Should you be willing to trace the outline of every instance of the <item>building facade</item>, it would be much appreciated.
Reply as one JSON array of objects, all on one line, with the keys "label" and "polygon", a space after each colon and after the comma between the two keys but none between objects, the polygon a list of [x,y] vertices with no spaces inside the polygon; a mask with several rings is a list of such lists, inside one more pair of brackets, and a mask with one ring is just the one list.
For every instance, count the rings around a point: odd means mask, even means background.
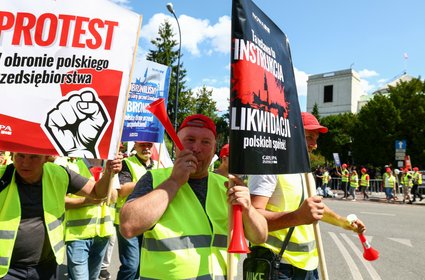
[{"label": "building facade", "polygon": [[367,95],[362,88],[359,75],[352,69],[342,70],[319,74],[309,76],[307,83],[307,111],[311,112],[315,104],[317,104],[320,116],[322,117],[330,115],[334,115],[348,112],[357,113],[359,109],[359,102],[361,103],[362,96]]}]

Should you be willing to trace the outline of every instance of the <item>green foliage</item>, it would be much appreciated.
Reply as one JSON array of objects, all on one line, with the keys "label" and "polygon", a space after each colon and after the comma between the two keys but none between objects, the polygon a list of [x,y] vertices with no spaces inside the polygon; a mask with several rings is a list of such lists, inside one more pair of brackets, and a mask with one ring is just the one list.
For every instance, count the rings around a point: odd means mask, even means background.
[{"label": "green foliage", "polygon": [[[329,162],[333,162],[332,153],[338,153],[342,162],[361,165],[380,167],[390,163],[395,164],[394,158],[395,152],[395,140],[406,140],[407,144],[406,154],[410,155],[412,164],[421,168],[425,168],[425,128],[421,121],[425,119],[425,82],[418,77],[407,82],[403,81],[394,86],[390,86],[388,95],[377,94],[362,108],[356,116],[350,113],[328,116],[321,119],[321,124],[329,128],[329,133],[319,136],[318,143],[318,150]],[[347,152],[351,150],[351,155]]]},{"label": "green foliage", "polygon": [[318,107],[318,103],[317,105],[316,101],[314,105],[311,113],[316,117],[319,122],[320,122],[320,115]]},{"label": "green foliage", "polygon": [[314,153],[310,154],[310,166],[312,171],[317,169],[317,167],[321,166],[325,166],[326,161],[324,156],[323,156],[316,152],[312,152]]},{"label": "green foliage", "polygon": [[196,92],[196,100],[194,108],[196,114],[203,114],[208,116],[212,118],[213,120],[217,115],[216,101],[212,100],[212,96],[213,90],[208,90],[205,85],[203,87]]},{"label": "green foliage", "polygon": [[[170,83],[167,110],[170,120],[174,123],[175,114],[174,109],[176,94],[176,85],[178,62],[178,48],[179,46],[177,41],[173,39],[174,34],[170,23],[166,19],[165,22],[159,26],[158,37],[150,41],[156,49],[150,49],[145,59],[165,65],[172,66],[172,73],[170,79]],[[191,91],[186,89],[185,83],[186,71],[183,66],[182,55],[180,57],[179,80],[178,108],[177,117],[177,124],[181,123],[185,116],[191,114],[193,110],[191,107],[194,103]]]},{"label": "green foliage", "polygon": [[324,117],[321,119],[320,123],[325,126],[330,130],[325,134],[321,134],[318,140],[318,146],[317,150],[325,157],[328,162],[333,162],[333,153],[338,153],[341,161],[344,162],[351,163],[353,162],[352,153],[352,134],[353,128],[356,122],[356,116],[351,113],[346,113],[338,115],[332,115]]}]

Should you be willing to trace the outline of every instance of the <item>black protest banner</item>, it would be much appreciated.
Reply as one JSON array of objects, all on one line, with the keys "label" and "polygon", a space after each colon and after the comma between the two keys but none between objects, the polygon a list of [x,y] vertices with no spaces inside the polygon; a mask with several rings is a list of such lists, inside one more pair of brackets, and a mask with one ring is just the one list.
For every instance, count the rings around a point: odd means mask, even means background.
[{"label": "black protest banner", "polygon": [[231,75],[230,112],[230,157],[229,172],[236,174],[283,174],[309,172],[310,168],[296,86],[289,44],[286,35],[250,0],[233,0],[232,13]]}]

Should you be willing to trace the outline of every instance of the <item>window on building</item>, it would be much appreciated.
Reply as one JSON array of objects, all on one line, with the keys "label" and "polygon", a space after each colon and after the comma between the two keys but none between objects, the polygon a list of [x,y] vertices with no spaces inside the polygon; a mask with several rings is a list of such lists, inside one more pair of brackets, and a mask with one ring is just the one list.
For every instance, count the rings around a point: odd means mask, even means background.
[{"label": "window on building", "polygon": [[324,103],[334,102],[333,101],[333,85],[328,85],[324,86]]}]

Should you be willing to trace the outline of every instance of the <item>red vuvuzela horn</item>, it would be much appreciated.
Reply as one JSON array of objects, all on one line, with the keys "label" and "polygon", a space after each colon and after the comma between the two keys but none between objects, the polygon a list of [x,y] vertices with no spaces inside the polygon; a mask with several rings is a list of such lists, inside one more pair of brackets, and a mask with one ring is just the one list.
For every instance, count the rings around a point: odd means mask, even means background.
[{"label": "red vuvuzela horn", "polygon": [[159,121],[160,121],[171,138],[176,145],[179,150],[183,150],[183,146],[175,131],[167,114],[166,111],[164,100],[164,98],[160,98],[158,99],[147,106],[146,109],[156,116]]},{"label": "red vuvuzela horn", "polygon": [[[367,240],[363,233],[359,233],[358,235],[363,247],[364,252],[363,255],[364,259],[371,261],[377,260],[379,257],[379,252],[373,248]],[[357,218],[355,214],[351,214],[347,216],[347,220],[351,223],[350,224],[354,222]]]},{"label": "red vuvuzela horn", "polygon": [[362,233],[359,233],[358,235],[363,247],[364,251],[363,256],[365,260],[372,261],[377,260],[379,257],[379,252],[373,248],[371,246],[365,237]]},{"label": "red vuvuzela horn", "polygon": [[90,168],[91,174],[92,172],[93,177],[96,182],[100,179],[100,176],[102,172],[103,168],[100,166],[94,166]]},{"label": "red vuvuzela horn", "polygon": [[244,235],[242,219],[242,209],[241,205],[233,205],[233,231],[230,243],[228,248],[228,252],[231,253],[248,253],[250,252]]}]

